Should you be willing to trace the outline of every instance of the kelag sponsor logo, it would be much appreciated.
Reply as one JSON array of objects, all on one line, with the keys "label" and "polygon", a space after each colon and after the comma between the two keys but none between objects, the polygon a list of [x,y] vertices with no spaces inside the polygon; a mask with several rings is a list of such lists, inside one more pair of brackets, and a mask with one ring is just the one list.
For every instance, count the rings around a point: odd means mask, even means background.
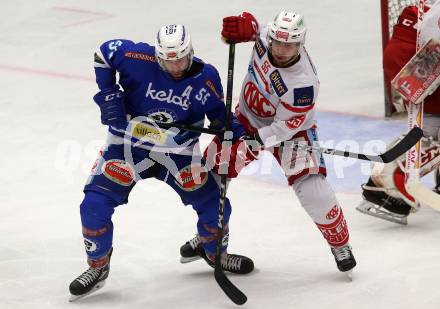
[{"label": "kelag sponsor logo", "polygon": [[[147,98],[151,98],[151,99],[176,105],[181,107],[184,110],[188,110],[189,108],[190,103],[187,97],[180,96],[178,95],[174,95],[174,90],[172,89],[168,89],[167,91],[161,90],[157,90],[153,88],[153,84],[150,82],[147,89],[145,96]],[[188,91],[186,90],[183,92],[185,93]]]}]

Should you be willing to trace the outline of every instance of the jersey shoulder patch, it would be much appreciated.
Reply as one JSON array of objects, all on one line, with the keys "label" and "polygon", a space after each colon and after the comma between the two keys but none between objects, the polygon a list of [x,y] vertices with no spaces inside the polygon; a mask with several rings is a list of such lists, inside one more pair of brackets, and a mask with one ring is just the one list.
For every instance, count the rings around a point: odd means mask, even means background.
[{"label": "jersey shoulder patch", "polygon": [[293,94],[294,106],[304,107],[309,106],[313,104],[314,94],[314,90],[313,86],[307,86],[309,87],[295,88],[294,87]]}]

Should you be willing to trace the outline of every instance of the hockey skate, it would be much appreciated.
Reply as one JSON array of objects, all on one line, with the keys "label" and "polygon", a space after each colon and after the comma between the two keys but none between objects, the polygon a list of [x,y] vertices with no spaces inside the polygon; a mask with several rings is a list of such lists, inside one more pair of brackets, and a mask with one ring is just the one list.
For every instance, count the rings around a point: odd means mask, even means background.
[{"label": "hockey skate", "polygon": [[362,185],[363,193],[362,193],[364,200],[356,209],[362,213],[385,220],[403,225],[407,225],[407,218],[412,208],[402,200],[389,195],[383,190],[375,186],[370,178],[367,184]]},{"label": "hockey skate", "polygon": [[93,268],[91,267],[78,277],[70,283],[69,289],[71,294],[69,301],[72,302],[82,298],[101,289],[105,285],[105,281],[109,275],[110,265],[110,260],[113,248],[112,248],[108,254],[109,260],[108,264],[100,268]]},{"label": "hockey skate", "polygon": [[[188,241],[180,247],[181,259],[180,258],[181,263],[186,263],[194,261],[203,258],[207,263],[207,264],[213,268],[215,267],[214,257],[208,257],[205,252],[202,246],[200,238],[197,234],[194,238]],[[240,255],[224,253],[221,261],[222,269],[229,272],[239,274],[246,274],[252,272],[254,268],[254,263],[250,258]]]},{"label": "hockey skate", "polygon": [[350,280],[352,280],[352,273],[353,269],[356,265],[356,261],[352,252],[352,250],[351,246],[347,244],[347,245],[337,248],[331,248],[331,251],[334,256],[339,271],[343,272],[347,275]]},{"label": "hockey skate", "polygon": [[201,245],[201,241],[199,235],[196,235],[195,237],[188,241],[183,245],[181,246],[180,251],[181,259],[180,257],[180,262],[183,263],[187,263],[192,262],[201,258],[201,257],[198,253],[197,248]]}]

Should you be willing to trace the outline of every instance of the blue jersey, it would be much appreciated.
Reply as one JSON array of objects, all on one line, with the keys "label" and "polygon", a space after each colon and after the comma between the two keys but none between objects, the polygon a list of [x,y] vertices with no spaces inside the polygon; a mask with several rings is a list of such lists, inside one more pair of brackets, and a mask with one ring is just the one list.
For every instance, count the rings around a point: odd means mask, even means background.
[{"label": "blue jersey", "polygon": [[[147,117],[159,122],[185,124],[203,128],[205,116],[212,122],[218,123],[219,127],[223,127],[225,115],[225,108],[223,100],[223,91],[218,71],[212,66],[195,57],[191,66],[185,77],[179,80],[175,80],[159,66],[155,56],[155,48],[145,43],[135,43],[129,40],[117,39],[103,43],[95,54],[94,64],[97,84],[101,90],[117,87],[117,83],[123,88],[125,95],[125,106],[129,119],[141,119]],[[174,136],[171,144],[161,137],[157,137],[158,144],[166,145],[168,148],[173,143],[191,145],[197,141],[200,134],[191,132],[181,131]],[[144,138],[140,133],[145,127],[136,126],[130,122],[127,132],[131,130],[134,137]],[[110,126],[109,131],[115,137],[123,137],[125,133]],[[150,138],[146,140],[154,144]]]}]

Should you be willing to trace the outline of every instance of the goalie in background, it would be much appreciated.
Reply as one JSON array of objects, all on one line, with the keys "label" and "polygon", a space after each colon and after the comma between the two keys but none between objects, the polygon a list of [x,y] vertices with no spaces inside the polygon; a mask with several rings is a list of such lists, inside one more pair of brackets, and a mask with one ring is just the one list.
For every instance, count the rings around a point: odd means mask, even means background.
[{"label": "goalie in background", "polygon": [[[367,183],[362,186],[365,201],[356,208],[361,212],[393,222],[406,225],[409,214],[418,210],[419,204],[406,191],[404,187],[405,159],[405,155],[394,162],[386,165],[373,163],[372,174]],[[416,52],[418,6],[408,6],[402,12],[393,30],[393,34],[384,51],[383,64],[385,77],[392,80],[413,56]],[[440,133],[440,89],[436,90],[424,100],[424,107],[423,130],[426,138],[422,138],[421,164],[420,177],[435,171],[435,192],[440,193],[440,178],[438,168],[440,164],[440,149],[439,145]],[[440,32],[436,22],[440,16],[440,1],[427,1],[426,14],[422,26],[420,36],[422,47],[432,36],[440,40]],[[406,108],[402,99],[395,100],[396,95],[393,95],[393,102],[397,111],[402,111]],[[396,142],[395,140],[390,146]]]}]

